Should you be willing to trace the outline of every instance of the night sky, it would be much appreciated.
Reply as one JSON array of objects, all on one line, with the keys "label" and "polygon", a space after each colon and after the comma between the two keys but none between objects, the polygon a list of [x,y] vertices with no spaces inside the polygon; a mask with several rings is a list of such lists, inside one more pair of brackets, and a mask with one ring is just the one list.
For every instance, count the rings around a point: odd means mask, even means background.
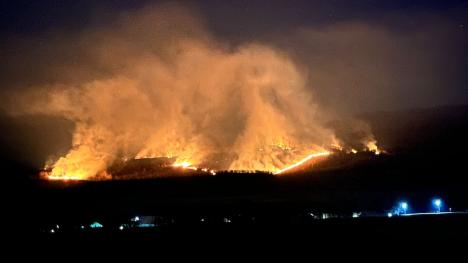
[{"label": "night sky", "polygon": [[[459,105],[468,103],[466,67],[468,63],[466,47],[468,43],[466,30],[468,6],[468,1],[178,1],[180,5],[192,9],[210,33],[234,48],[243,44],[254,42],[276,47],[286,52],[309,73],[310,85],[322,105],[335,111],[359,113],[380,110],[403,109],[444,105]],[[0,33],[2,37],[2,52],[6,62],[0,68],[4,91],[32,84],[35,80],[28,81],[29,73],[22,70],[29,62],[41,60],[41,51],[37,47],[47,45],[57,32],[73,34],[92,28],[106,27],[123,14],[168,1],[2,1],[0,5]],[[30,61],[21,62],[20,56],[29,57]],[[18,45],[18,39],[22,40],[24,44]],[[24,54],[36,50],[36,54]]]},{"label": "night sky", "polygon": [[[255,35],[299,26],[331,24],[351,20],[386,24],[394,30],[403,29],[418,22],[415,15],[426,13],[449,18],[456,25],[462,27],[466,24],[468,1],[459,0],[439,1],[414,0],[410,1],[399,0],[391,1],[374,1],[370,0],[364,1],[310,1],[304,0],[282,1],[261,1],[257,0],[251,1],[237,0],[239,1],[172,1],[194,6],[205,16],[210,26],[219,34],[236,36]],[[135,10],[152,3],[162,3],[171,1],[129,1],[122,0],[84,1],[47,1],[1,1],[1,31],[3,35],[45,32],[52,28],[63,27],[73,29],[80,29],[94,23],[106,23],[106,13]],[[384,18],[390,14],[400,14],[404,19],[390,23]]]}]

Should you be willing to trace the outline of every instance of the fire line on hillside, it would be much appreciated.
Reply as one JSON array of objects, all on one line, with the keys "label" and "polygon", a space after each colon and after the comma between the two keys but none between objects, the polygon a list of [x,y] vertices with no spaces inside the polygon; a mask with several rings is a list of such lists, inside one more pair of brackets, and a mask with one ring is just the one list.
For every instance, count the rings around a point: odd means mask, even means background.
[{"label": "fire line on hillside", "polygon": [[[122,160],[114,164],[96,176],[88,178],[79,176],[79,174],[72,175],[66,174],[53,174],[54,168],[46,168],[40,173],[40,177],[52,181],[69,181],[92,180],[125,179],[143,179],[147,178],[171,176],[215,175],[220,172],[243,173],[268,173],[277,176],[281,176],[311,167],[317,163],[323,161],[336,152],[345,152],[348,154],[357,154],[358,150],[352,149],[345,151],[340,147],[335,147],[335,150],[314,152],[306,156],[298,161],[279,169],[271,171],[247,170],[218,170],[206,167],[194,165],[189,161],[178,161],[177,158],[160,157],[146,158],[138,158]],[[369,142],[365,151],[375,153],[373,154],[378,155],[383,151],[377,147],[376,142]]]}]

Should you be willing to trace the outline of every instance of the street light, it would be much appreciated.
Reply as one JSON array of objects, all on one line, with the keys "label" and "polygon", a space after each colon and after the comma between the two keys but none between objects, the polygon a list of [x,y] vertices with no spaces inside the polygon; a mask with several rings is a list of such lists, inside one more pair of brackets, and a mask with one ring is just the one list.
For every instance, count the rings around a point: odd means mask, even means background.
[{"label": "street light", "polygon": [[432,200],[434,201],[432,202],[435,208],[436,208],[436,212],[439,213],[441,212],[442,200],[438,198]]},{"label": "street light", "polygon": [[408,203],[406,202],[401,202],[400,205],[400,209],[402,210],[403,214],[406,214],[408,209]]},{"label": "street light", "polygon": [[402,209],[406,210],[408,208],[408,204],[406,202],[402,202],[401,205]]}]

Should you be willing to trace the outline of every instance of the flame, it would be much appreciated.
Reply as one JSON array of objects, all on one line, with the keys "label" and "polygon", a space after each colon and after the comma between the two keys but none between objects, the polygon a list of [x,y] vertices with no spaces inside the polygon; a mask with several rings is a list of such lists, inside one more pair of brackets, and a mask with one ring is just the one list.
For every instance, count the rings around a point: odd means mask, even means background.
[{"label": "flame", "polygon": [[[72,181],[77,180],[100,179],[102,178],[107,179],[112,176],[108,174],[105,171],[93,176],[89,176],[89,169],[95,169],[95,167],[91,167],[83,166],[83,158],[73,159],[77,156],[73,152],[59,159],[52,168],[50,172],[44,173],[41,176],[51,180],[55,180]],[[327,150],[322,149],[319,151],[316,150],[312,153],[307,155],[303,158],[288,165],[283,166],[283,168],[274,170],[273,174],[278,175],[283,174],[305,164],[312,159],[329,156],[333,153]],[[176,160],[171,166],[175,168],[193,170],[216,175],[217,171],[206,167],[200,168],[194,165],[189,158],[184,157]],[[295,157],[300,156],[300,152],[294,152],[295,149],[291,146],[280,142],[276,145],[271,145]],[[383,152],[377,145],[377,140],[371,140],[364,144],[366,145],[364,151],[369,151],[378,155]],[[329,148],[340,151],[344,151],[343,147],[337,144],[332,144]],[[359,151],[351,147],[350,150],[345,151],[349,153],[357,154]],[[258,151],[263,152],[268,147],[261,147]],[[271,170],[265,169],[265,171],[273,171]],[[46,169],[50,169],[50,167],[46,167]]]},{"label": "flame", "polygon": [[210,170],[207,168],[201,168],[201,169],[191,164],[191,162],[187,161],[184,161],[180,162],[174,162],[176,163],[172,164],[172,167],[186,169],[198,171],[199,170],[205,173],[209,173],[208,172],[212,175],[216,175],[216,171],[212,169]]},{"label": "flame", "polygon": [[[19,114],[36,114],[63,118],[74,123],[72,148],[67,154],[55,162],[50,175],[52,180],[75,178],[90,180],[109,177],[106,171],[113,163],[121,158],[176,157],[175,167],[182,169],[196,169],[198,165],[208,162],[212,156],[226,153],[230,155],[209,168],[236,170],[260,170],[281,173],[302,164],[310,159],[330,154],[321,147],[335,142],[337,150],[344,147],[328,123],[328,114],[320,108],[311,89],[307,72],[286,52],[275,45],[264,43],[241,43],[232,47],[207,30],[198,18],[185,10],[158,7],[127,13],[124,18],[111,27],[104,27],[99,30],[84,30],[80,34],[71,36],[71,43],[94,43],[76,48],[65,43],[64,47],[86,56],[70,70],[66,59],[58,58],[52,68],[57,69],[52,82],[45,81],[14,94],[10,99],[15,102],[11,110]],[[380,153],[375,143],[368,146],[369,150]],[[100,70],[106,74],[96,74],[96,68]],[[52,47],[59,42],[51,41]],[[79,72],[77,76],[69,74]]]},{"label": "flame", "polygon": [[[48,179],[53,180],[77,180],[100,179],[110,179],[110,175],[106,171],[106,163],[101,159],[89,157],[91,156],[89,154],[83,147],[78,150],[73,151],[68,154],[64,157],[62,157],[53,165],[51,170],[47,176]],[[44,169],[50,169],[48,166]],[[99,171],[97,173],[94,171]]]},{"label": "flame", "polygon": [[52,180],[56,180],[71,181],[75,181],[83,179],[81,178],[83,177],[75,176],[56,176],[51,175],[47,176],[47,179]]},{"label": "flame", "polygon": [[373,152],[377,155],[378,155],[382,152],[381,151],[378,147],[377,145],[377,141],[375,140],[369,140],[371,141],[367,142],[366,146],[367,150]]},{"label": "flame", "polygon": [[74,159],[67,156],[59,159],[54,166],[49,174],[48,178],[52,180],[57,180],[61,179],[66,180],[75,180],[86,179],[93,176],[89,171],[90,168],[88,166],[91,164],[88,162],[83,162],[81,159],[77,160],[72,160]]},{"label": "flame", "polygon": [[191,162],[187,161],[184,161],[180,162],[176,162],[171,166],[178,168],[194,170],[198,170],[198,168],[192,165]]},{"label": "flame", "polygon": [[314,153],[307,156],[298,162],[291,165],[285,168],[278,171],[274,172],[275,175],[281,174],[285,172],[300,166],[307,162],[308,161],[315,158],[327,156],[331,154],[329,151],[323,151],[325,152]]},{"label": "flame", "polygon": [[186,168],[190,167],[191,165],[191,163],[186,161],[182,161],[184,162],[177,162],[172,165],[174,167],[180,167],[185,169]]}]

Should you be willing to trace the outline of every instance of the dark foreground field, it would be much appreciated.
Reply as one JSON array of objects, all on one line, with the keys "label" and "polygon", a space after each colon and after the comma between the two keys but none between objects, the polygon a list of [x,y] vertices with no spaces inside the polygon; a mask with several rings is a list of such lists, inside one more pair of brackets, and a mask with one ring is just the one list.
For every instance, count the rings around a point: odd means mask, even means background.
[{"label": "dark foreground field", "polygon": [[[468,239],[468,216],[466,206],[466,185],[441,185],[427,180],[416,187],[399,179],[382,177],[373,181],[375,171],[387,162],[392,162],[390,157],[378,157],[388,158],[377,166],[365,164],[349,170],[344,174],[336,171],[278,177],[264,174],[235,174],[220,176],[163,178],[151,180],[56,183],[41,181],[32,181],[29,190],[30,198],[20,213],[27,222],[23,228],[31,241],[41,244],[59,245],[79,243],[108,245],[135,244],[146,242],[153,244],[202,244],[239,243],[245,244],[307,241],[311,244],[324,242],[341,243],[358,241],[371,242],[386,242],[391,241],[408,242],[414,240],[428,242],[456,241]],[[435,195],[444,199],[444,211],[459,211],[461,214],[441,214],[387,217],[387,213],[392,212],[399,201],[404,200],[410,203],[410,212],[424,212],[433,211],[429,203]],[[141,217],[154,216],[155,226],[149,227],[127,226],[135,216]],[[89,228],[94,221],[102,224],[103,228]]]},{"label": "dark foreground field", "polygon": [[[317,244],[334,246],[347,244],[351,246],[363,243],[386,244],[390,242],[397,244],[415,246],[429,242],[436,245],[442,245],[446,242],[465,241],[468,237],[468,215],[432,215],[430,216],[422,216],[391,218],[370,218],[311,220],[293,223],[282,219],[267,218],[260,218],[254,222],[208,223],[177,224],[149,229],[134,229],[121,231],[116,228],[95,229],[86,231],[71,231],[51,234],[46,232],[36,234],[30,238],[29,242],[52,247],[65,247],[76,244],[88,247],[153,245],[156,252],[159,245],[178,246],[237,245],[241,247],[248,245],[258,246],[262,245],[292,245],[296,244],[309,245]],[[417,240],[419,243],[410,243]]]},{"label": "dark foreground field", "polygon": [[[90,245],[141,244],[143,240],[158,244],[223,244],[228,241],[243,244],[257,244],[261,242],[280,244],[300,242],[304,244],[352,243],[357,240],[378,244],[389,240],[401,242],[417,240],[436,244],[447,241],[468,240],[468,216],[460,214],[386,218],[386,214],[403,200],[409,203],[409,212],[427,212],[432,210],[431,200],[436,197],[443,199],[443,210],[466,212],[468,208],[468,179],[466,175],[466,157],[468,126],[468,107],[399,113],[368,116],[377,136],[388,153],[377,156],[364,155],[336,160],[340,165],[300,172],[289,176],[277,177],[266,174],[227,174],[223,176],[176,177],[145,180],[64,183],[35,180],[32,176],[36,170],[3,150],[2,164],[4,213],[10,222],[7,230],[21,234],[23,245],[60,245],[73,247],[74,242]],[[137,215],[152,215],[162,219],[152,228],[131,228],[120,231],[119,226]],[[96,221],[104,225],[102,229],[89,229],[89,225]],[[335,217],[323,220],[323,213]],[[49,233],[58,224],[61,229]],[[360,217],[352,218],[353,213],[357,213]]]}]

